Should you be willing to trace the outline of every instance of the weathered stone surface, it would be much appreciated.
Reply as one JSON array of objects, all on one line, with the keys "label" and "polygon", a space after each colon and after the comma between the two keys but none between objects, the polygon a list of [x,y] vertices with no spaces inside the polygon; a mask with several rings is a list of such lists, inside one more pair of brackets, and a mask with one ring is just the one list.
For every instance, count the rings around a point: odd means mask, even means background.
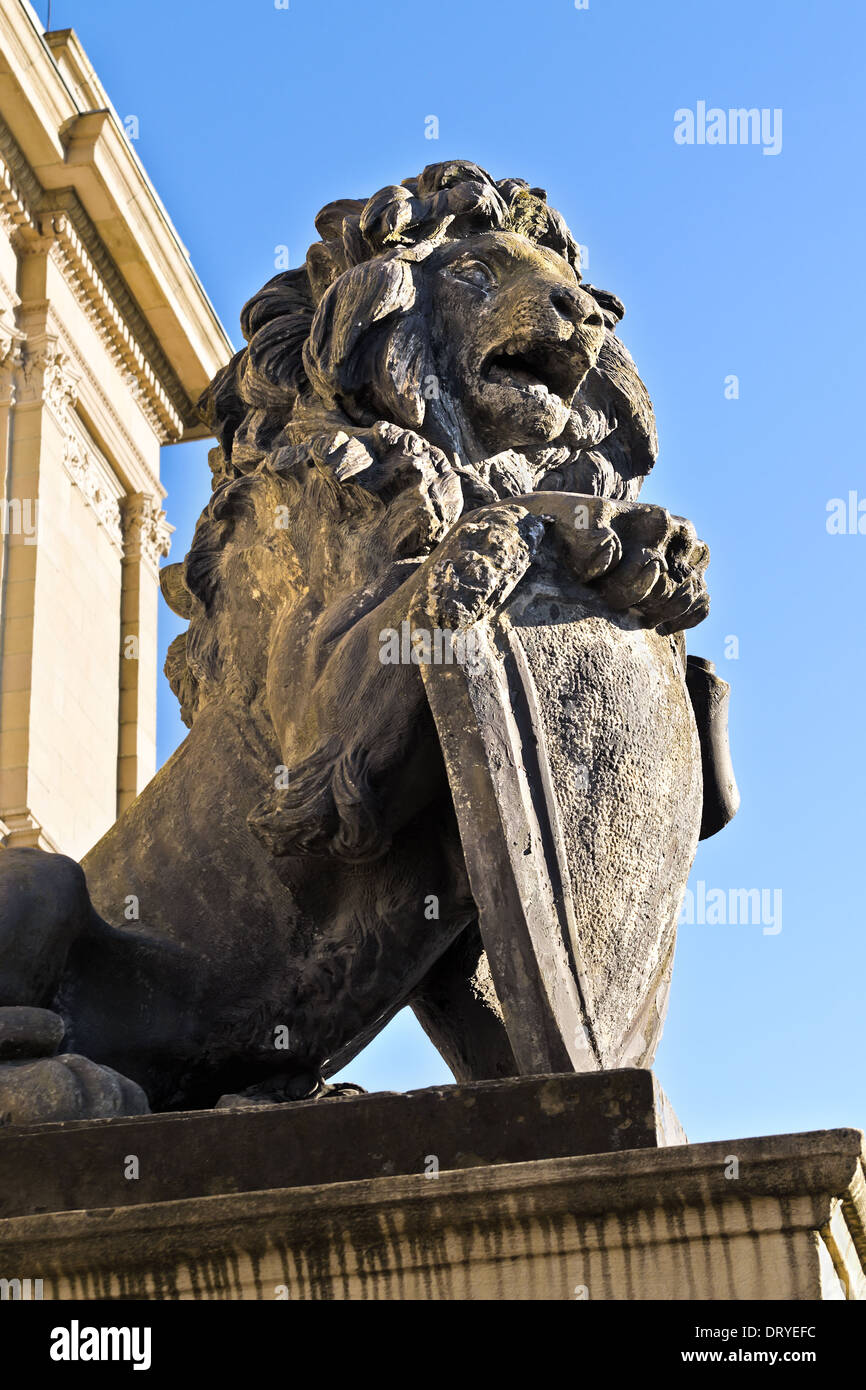
[{"label": "weathered stone surface", "polygon": [[0,1007],[0,1062],[28,1057],[49,1056],[55,1054],[63,1038],[65,1027],[62,1017],[50,1011],[23,1006]]},{"label": "weathered stone surface", "polygon": [[[134,1080],[157,1110],[212,1106],[226,1093],[294,1099],[339,1070],[405,1005],[411,1005],[460,1081],[650,1060],[661,1025],[671,957],[673,910],[696,844],[702,759],[720,754],[718,737],[699,739],[683,684],[682,632],[705,617],[707,550],[689,522],[636,500],[657,448],[651,400],[615,330],[624,308],[613,295],[580,281],[577,243],[541,190],[450,160],[363,200],[343,199],[323,209],[304,266],[275,276],[243,309],[244,348],[212,382],[201,409],[218,442],[211,454],[214,489],[184,563],[161,571],[165,599],[190,625],[169,651],[168,670],[190,737],[83,862],[88,887],[58,860],[48,904],[31,890],[46,861],[35,850],[0,859],[0,1002],[52,1007],[63,1016],[69,1048]],[[538,698],[534,727],[546,746],[547,772],[524,742],[516,772],[529,793],[504,842],[496,827],[508,804],[489,744],[475,767],[452,728],[446,769],[441,705],[424,679],[442,636],[463,642],[480,625],[499,654],[510,623]],[[515,879],[507,920],[484,898],[483,847],[500,835],[490,874]],[[544,845],[518,876],[514,867],[543,806]],[[573,762],[583,758],[591,781],[586,802],[568,790]],[[477,776],[491,792],[477,818],[462,782]],[[533,971],[512,979],[505,942]],[[52,1069],[33,1061],[33,1085]],[[639,854],[641,825],[652,852]]]},{"label": "weathered stone surface", "polygon": [[[134,1082],[111,1069],[74,1054],[55,1056],[0,1064],[0,1135],[4,1127],[91,1117],[107,1118],[117,1115],[140,1115],[148,1112],[147,1097]],[[26,1175],[21,1171],[12,1179],[17,1186],[26,1181]]]},{"label": "weathered stone surface", "polygon": [[[580,1154],[686,1143],[686,1138],[662,1090],[650,1071],[634,1069],[591,1074],[533,1077],[315,1102],[230,1111],[202,1111],[131,1119],[12,1127],[0,1131],[0,1217],[53,1210],[160,1201],[235,1191],[329,1183],[429,1171],[431,1165],[450,1170]],[[128,1154],[136,1155],[139,1174],[133,1182],[127,1175]]]},{"label": "weathered stone surface", "polygon": [[[866,1194],[861,1133],[836,1130],[441,1171],[436,1180],[419,1173],[344,1183],[10,1218],[0,1223],[4,1270],[45,1280],[45,1298],[473,1300],[809,1300],[866,1298]],[[731,1178],[731,1155],[738,1158],[739,1176]]]}]

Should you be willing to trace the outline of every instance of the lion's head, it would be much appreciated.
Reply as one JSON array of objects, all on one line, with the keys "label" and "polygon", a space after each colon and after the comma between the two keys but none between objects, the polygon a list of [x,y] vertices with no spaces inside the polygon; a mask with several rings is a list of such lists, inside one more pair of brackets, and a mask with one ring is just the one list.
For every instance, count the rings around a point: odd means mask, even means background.
[{"label": "lion's head", "polygon": [[[240,321],[247,344],[214,379],[199,405],[219,444],[210,454],[215,489],[184,564],[163,570],[163,591],[172,608],[190,618],[190,632],[173,644],[166,667],[188,723],[209,691],[229,683],[247,690],[262,681],[230,641],[231,619],[221,598],[241,563],[255,581],[254,547],[285,547],[284,573],[309,577],[316,564],[290,526],[276,540],[262,523],[277,508],[292,516],[315,471],[316,505],[327,505],[335,533],[335,555],[353,531],[365,545],[375,530],[378,548],[405,556],[429,552],[463,509],[541,487],[633,499],[656,456],[656,438],[651,404],[630,357],[613,332],[624,310],[615,297],[581,281],[578,247],[560,214],[548,205],[544,191],[515,178],[496,182],[476,164],[453,161],[428,166],[420,176],[380,190],[369,199],[331,202],[315,219],[321,239],[310,247],[303,267],[278,274],[246,304]],[[382,453],[404,452],[426,501],[419,511],[400,489],[379,482]],[[322,583],[334,582],[331,568],[324,566]]]},{"label": "lion's head", "polygon": [[530,450],[533,470],[579,463],[592,487],[567,484],[575,490],[633,496],[655,459],[656,441],[651,405],[632,363],[613,331],[624,311],[616,297],[581,282],[578,247],[559,213],[547,205],[545,192],[513,178],[496,183],[475,164],[455,161],[428,166],[418,178],[384,188],[367,201],[343,199],[328,205],[315,220],[322,240],[311,245],[303,268],[278,274],[245,306],[240,322],[248,345],[216,376],[200,405],[223,450],[216,469],[232,477],[249,471],[280,442],[297,443],[334,424],[355,432],[384,420],[416,431],[471,469],[506,449]]}]

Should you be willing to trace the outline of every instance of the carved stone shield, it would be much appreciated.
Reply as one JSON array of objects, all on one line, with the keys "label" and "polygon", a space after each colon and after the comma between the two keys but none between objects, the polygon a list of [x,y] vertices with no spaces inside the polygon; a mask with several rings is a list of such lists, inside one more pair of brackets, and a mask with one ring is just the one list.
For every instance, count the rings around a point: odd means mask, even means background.
[{"label": "carved stone shield", "polygon": [[574,581],[546,548],[494,619],[475,624],[459,662],[422,666],[426,690],[441,742],[484,943],[514,1052],[522,1073],[650,1066],[661,1033],[672,966],[677,914],[697,845],[701,820],[702,784],[699,742],[686,684],[683,638],[661,636],[633,612],[614,613],[593,589]]}]

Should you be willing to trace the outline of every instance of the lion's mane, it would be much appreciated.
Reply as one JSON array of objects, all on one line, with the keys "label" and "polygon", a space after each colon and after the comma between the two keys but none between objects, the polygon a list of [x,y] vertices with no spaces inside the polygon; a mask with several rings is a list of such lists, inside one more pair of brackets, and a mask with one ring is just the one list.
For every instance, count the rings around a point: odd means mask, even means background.
[{"label": "lion's mane", "polygon": [[[382,445],[416,453],[420,445],[447,470],[443,454],[422,440],[426,403],[422,382],[435,370],[428,358],[430,336],[416,307],[415,278],[428,255],[444,242],[498,229],[518,233],[562,256],[581,278],[579,248],[561,215],[547,204],[545,191],[517,178],[495,181],[476,164],[454,160],[429,166],[417,177],[382,189],[367,200],[343,199],[328,204],[314,220],[321,239],[310,246],[304,266],[275,275],[242,309],[241,325],[246,344],[213,379],[198,407],[218,443],[209,453],[214,488],[184,562],[162,569],[162,590],[172,610],[189,619],[189,629],[171,644],[165,669],[187,725],[215,691],[232,685],[248,700],[256,695],[256,674],[239,670],[224,642],[225,622],[216,622],[224,556],[240,520],[249,519],[264,491],[269,504],[295,510],[303,500],[322,509],[326,526],[342,544],[346,530],[391,503],[363,486],[375,473],[375,453]],[[584,283],[599,304],[608,331],[599,361],[582,386],[572,408],[573,429],[529,457],[530,485],[625,498],[635,497],[657,454],[652,406],[627,352],[613,332],[624,311],[615,296]],[[467,465],[460,470],[465,509],[526,488],[526,476],[480,478]],[[406,541],[396,521],[382,543],[397,548]],[[313,561],[294,547],[293,562],[303,573]],[[440,537],[434,528],[419,544],[429,550]]]}]

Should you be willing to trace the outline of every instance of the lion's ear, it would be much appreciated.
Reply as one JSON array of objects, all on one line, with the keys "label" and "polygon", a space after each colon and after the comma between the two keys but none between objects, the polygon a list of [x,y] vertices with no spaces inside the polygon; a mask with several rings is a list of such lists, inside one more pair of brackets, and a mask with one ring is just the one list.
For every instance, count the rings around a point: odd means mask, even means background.
[{"label": "lion's ear", "polygon": [[418,333],[417,324],[407,317],[397,322],[379,350],[380,367],[376,374],[376,390],[387,412],[387,417],[415,429],[420,429],[426,417],[427,388],[438,391],[438,384],[432,372],[424,336]]},{"label": "lion's ear", "polygon": [[304,351],[304,364],[308,378],[323,400],[332,406],[354,401],[363,409],[362,402],[385,396],[398,421],[415,426],[424,420],[424,405],[420,369],[420,343],[408,323],[409,312],[417,301],[411,263],[392,255],[368,261],[345,273],[338,289],[333,285],[325,294],[316,313]]}]

